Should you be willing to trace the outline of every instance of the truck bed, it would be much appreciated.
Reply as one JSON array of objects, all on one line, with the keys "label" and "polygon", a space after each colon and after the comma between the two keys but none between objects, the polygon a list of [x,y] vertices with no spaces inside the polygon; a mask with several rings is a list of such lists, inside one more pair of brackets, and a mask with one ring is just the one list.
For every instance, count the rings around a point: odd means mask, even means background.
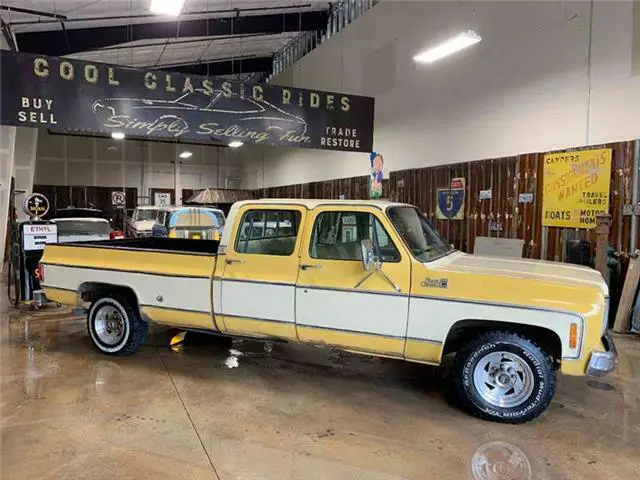
[{"label": "truck bed", "polygon": [[213,318],[212,299],[212,278],[216,264],[218,241],[159,238],[144,238],[47,245],[41,262],[45,274],[42,284],[49,299],[65,304],[76,304],[76,295],[107,288],[117,288],[129,295],[133,295],[136,303],[144,317],[158,322],[188,327],[216,330]]}]

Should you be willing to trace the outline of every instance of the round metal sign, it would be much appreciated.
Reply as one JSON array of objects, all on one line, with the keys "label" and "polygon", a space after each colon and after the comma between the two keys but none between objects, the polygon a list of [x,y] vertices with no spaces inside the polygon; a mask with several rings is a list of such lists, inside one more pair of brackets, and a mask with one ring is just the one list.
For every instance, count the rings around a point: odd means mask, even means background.
[{"label": "round metal sign", "polygon": [[113,191],[111,194],[112,201],[112,205],[115,206],[120,206],[125,205],[126,201],[126,197],[124,192],[120,191]]},{"label": "round metal sign", "polygon": [[46,196],[39,193],[32,193],[26,197],[23,203],[23,210],[25,214],[33,218],[40,218],[47,214],[49,210],[50,206],[49,202]]}]

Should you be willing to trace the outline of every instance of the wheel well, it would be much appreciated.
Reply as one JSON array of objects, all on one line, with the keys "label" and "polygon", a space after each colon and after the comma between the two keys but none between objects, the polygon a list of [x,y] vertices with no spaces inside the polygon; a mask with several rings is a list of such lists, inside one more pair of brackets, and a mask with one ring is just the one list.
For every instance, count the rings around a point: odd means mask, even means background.
[{"label": "wheel well", "polygon": [[512,332],[520,334],[528,338],[533,341],[551,355],[555,361],[560,361],[562,356],[562,345],[560,337],[553,330],[543,327],[506,322],[479,320],[465,320],[454,323],[447,336],[444,347],[443,354],[444,355],[458,351],[469,339],[489,331],[500,330]]},{"label": "wheel well", "polygon": [[105,296],[110,293],[116,293],[122,296],[130,302],[131,302],[131,306],[138,307],[138,300],[136,295],[131,287],[98,282],[86,282],[81,284],[78,291],[80,292],[83,301],[91,303],[97,299]]}]

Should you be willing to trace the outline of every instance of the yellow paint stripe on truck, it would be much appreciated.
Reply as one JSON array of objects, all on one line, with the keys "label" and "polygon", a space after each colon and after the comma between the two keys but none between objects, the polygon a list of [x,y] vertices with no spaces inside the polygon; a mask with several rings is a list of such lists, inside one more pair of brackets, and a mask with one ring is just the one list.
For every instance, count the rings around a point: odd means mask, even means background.
[{"label": "yellow paint stripe on truck", "polygon": [[160,308],[149,306],[143,306],[141,309],[142,314],[147,316],[153,321],[159,323],[177,327],[196,328],[217,331],[214,325],[211,313],[187,311],[167,308]]},{"label": "yellow paint stripe on truck", "polygon": [[185,276],[209,278],[212,274],[215,263],[215,255],[181,254],[175,252],[143,251],[137,251],[120,248],[107,248],[83,247],[79,245],[47,245],[41,263],[46,264],[74,266],[85,268],[104,269],[133,272],[151,273],[164,275]]},{"label": "yellow paint stripe on truck", "polygon": [[45,286],[44,288],[47,299],[64,305],[68,305],[73,306],[77,304],[77,293],[74,291]]}]

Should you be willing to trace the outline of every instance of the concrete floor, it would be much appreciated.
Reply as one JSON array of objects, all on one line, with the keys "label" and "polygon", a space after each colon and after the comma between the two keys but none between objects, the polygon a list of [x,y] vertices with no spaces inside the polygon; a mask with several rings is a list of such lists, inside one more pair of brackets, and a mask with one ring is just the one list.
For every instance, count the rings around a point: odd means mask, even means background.
[{"label": "concrete floor", "polygon": [[267,354],[260,343],[238,342],[233,347],[242,352],[236,369],[227,349],[207,341],[188,339],[181,352],[167,348],[167,331],[156,328],[147,346],[130,358],[112,358],[93,351],[83,319],[71,318],[66,311],[19,313],[6,312],[0,315],[1,416],[1,479],[222,479],[226,480],[337,479],[497,479],[640,479],[640,337],[616,337],[621,354],[618,372],[600,383],[581,378],[561,377],[557,397],[544,417],[521,427],[482,422],[456,409],[445,399],[446,384],[439,370],[395,361],[369,358],[310,347],[282,345]]}]

